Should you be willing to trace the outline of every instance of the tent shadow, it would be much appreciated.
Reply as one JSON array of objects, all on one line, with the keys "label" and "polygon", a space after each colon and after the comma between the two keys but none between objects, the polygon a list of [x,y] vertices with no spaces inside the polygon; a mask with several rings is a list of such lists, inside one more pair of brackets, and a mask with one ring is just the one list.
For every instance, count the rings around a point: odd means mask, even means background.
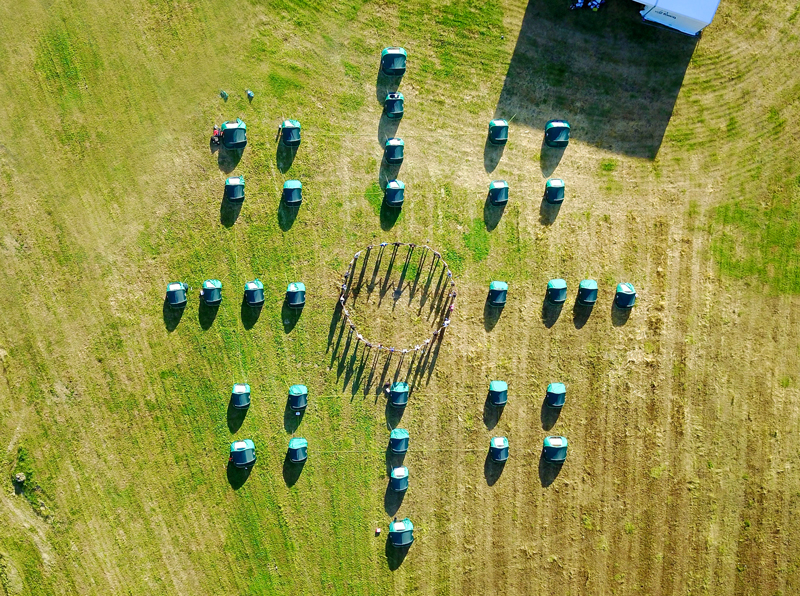
[{"label": "tent shadow", "polygon": [[546,145],[543,136],[540,152],[540,167],[543,176],[548,177],[553,173],[559,164],[564,154],[566,147],[550,147]]},{"label": "tent shadow", "polygon": [[241,307],[241,318],[244,328],[248,330],[255,326],[259,318],[263,306],[253,307],[249,306],[243,296]]},{"label": "tent shadow", "polygon": [[287,205],[282,199],[279,204],[279,208],[277,212],[277,217],[279,225],[282,231],[286,232],[291,229],[298,215],[300,207]]},{"label": "tent shadow", "polygon": [[384,112],[381,116],[378,129],[378,140],[383,150],[386,142],[389,138],[395,138],[398,130],[401,119],[395,118],[389,118]]},{"label": "tent shadow", "polygon": [[546,460],[544,456],[544,451],[541,452],[539,463],[539,469],[538,467],[540,483],[542,487],[549,487],[555,480],[559,474],[563,466],[563,463],[553,463]]},{"label": "tent shadow", "polygon": [[234,408],[232,400],[229,400],[226,417],[229,430],[232,433],[237,432],[241,427],[249,409],[250,408]]},{"label": "tent shadow", "polygon": [[386,188],[389,181],[396,180],[399,173],[400,168],[402,164],[387,164],[384,159],[381,162],[379,176],[379,183],[381,188]]},{"label": "tent shadow", "polygon": [[224,226],[229,228],[234,225],[238,218],[242,208],[243,202],[232,203],[223,197],[220,207],[220,223]]},{"label": "tent shadow", "polygon": [[170,333],[176,329],[183,315],[185,308],[175,309],[171,307],[168,300],[165,295],[163,304],[162,313],[163,318],[166,330]]},{"label": "tent shadow", "polygon": [[294,486],[299,479],[304,468],[305,462],[293,462],[290,460],[288,450],[283,463],[283,477],[284,481],[288,487]]},{"label": "tent shadow", "polygon": [[237,490],[245,484],[251,474],[252,466],[248,468],[237,468],[233,463],[229,461],[227,467],[227,479],[232,489]]},{"label": "tent shadow", "polygon": [[285,406],[283,419],[284,423],[284,428],[287,433],[291,434],[295,432],[301,423],[305,413],[305,409],[299,410],[294,410],[291,408],[287,399]]},{"label": "tent shadow", "polygon": [[612,324],[616,327],[624,326],[628,321],[631,314],[631,309],[624,309],[617,306],[616,302],[612,300],[611,313]]},{"label": "tent shadow", "polygon": [[207,330],[212,326],[219,311],[219,305],[209,305],[201,298],[199,298],[198,320],[200,325],[203,330]]},{"label": "tent shadow", "polygon": [[554,304],[550,302],[545,298],[543,302],[541,318],[545,327],[550,328],[556,323],[562,311],[563,304]]},{"label": "tent shadow", "polygon": [[387,560],[387,564],[390,570],[393,571],[397,570],[403,563],[411,546],[401,547],[394,547],[391,543],[387,535],[385,550],[385,555]]},{"label": "tent shadow", "polygon": [[276,165],[281,173],[285,173],[292,167],[297,151],[298,147],[288,147],[279,141],[276,150]]},{"label": "tent shadow", "polygon": [[236,167],[242,158],[243,150],[233,149],[227,149],[220,144],[217,159],[218,157],[218,166],[221,171],[226,174],[231,173]]},{"label": "tent shadow", "polygon": [[385,231],[391,230],[397,221],[401,214],[402,210],[401,208],[389,207],[386,203],[382,201],[380,213],[380,221],[381,229]]},{"label": "tent shadow", "polygon": [[557,408],[549,407],[546,403],[546,397],[542,403],[540,417],[543,430],[548,431],[554,426],[558,419],[562,408]]},{"label": "tent shadow", "polygon": [[387,428],[392,429],[396,428],[400,422],[402,418],[406,408],[397,408],[392,406],[388,400],[387,401],[385,407],[385,415],[387,426]]},{"label": "tent shadow", "polygon": [[387,95],[391,92],[396,92],[402,79],[402,76],[398,77],[386,75],[379,66],[376,82],[376,99],[382,106],[384,103]]},{"label": "tent shadow", "polygon": [[495,229],[503,216],[506,204],[498,205],[492,205],[489,194],[487,192],[487,197],[484,206],[484,222],[488,231],[491,231]]},{"label": "tent shadow", "polygon": [[486,331],[492,331],[496,325],[504,308],[502,307],[495,307],[490,305],[489,300],[487,295],[484,310],[484,327]]},{"label": "tent shadow", "polygon": [[399,509],[403,501],[406,491],[399,492],[393,491],[387,482],[387,485],[384,497],[384,508],[387,515],[394,516]]},{"label": "tent shadow", "polygon": [[540,224],[545,225],[550,225],[554,223],[559,213],[561,207],[561,203],[549,203],[543,195],[540,206]]},{"label": "tent shadow", "polygon": [[488,393],[484,404],[483,417],[483,421],[488,431],[496,427],[502,415],[505,406],[497,406],[492,403]]},{"label": "tent shadow", "polygon": [[493,172],[497,167],[503,155],[505,148],[505,144],[500,145],[496,145],[490,142],[488,134],[487,134],[484,151],[484,166],[487,173]]},{"label": "tent shadow", "polygon": [[493,460],[488,451],[484,463],[484,475],[488,486],[493,486],[499,479],[504,469],[506,461],[498,462]]},{"label": "tent shadow", "polygon": [[581,329],[587,322],[593,310],[594,304],[581,304],[576,300],[573,307],[573,323],[576,329]]},{"label": "tent shadow", "polygon": [[287,334],[294,329],[301,316],[303,309],[294,309],[289,307],[288,303],[284,300],[281,311],[281,319],[284,331]]}]

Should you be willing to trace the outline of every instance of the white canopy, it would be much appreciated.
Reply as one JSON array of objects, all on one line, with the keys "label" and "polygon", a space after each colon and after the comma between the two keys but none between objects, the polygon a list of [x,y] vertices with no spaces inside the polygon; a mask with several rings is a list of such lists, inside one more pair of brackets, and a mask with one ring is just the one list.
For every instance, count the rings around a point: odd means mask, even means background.
[{"label": "white canopy", "polygon": [[705,27],[711,23],[721,0],[648,0],[640,3],[645,5],[641,12],[643,19],[670,27],[687,34],[696,35]]}]

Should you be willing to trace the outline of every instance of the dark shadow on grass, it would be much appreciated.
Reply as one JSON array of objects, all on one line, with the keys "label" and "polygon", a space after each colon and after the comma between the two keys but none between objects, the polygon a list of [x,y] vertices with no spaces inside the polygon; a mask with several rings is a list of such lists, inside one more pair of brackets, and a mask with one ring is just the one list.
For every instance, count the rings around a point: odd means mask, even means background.
[{"label": "dark shadow on grass", "polygon": [[381,229],[385,231],[391,230],[397,221],[400,215],[402,210],[401,208],[391,207],[387,206],[385,202],[381,202],[380,219]]},{"label": "dark shadow on grass", "polygon": [[183,315],[185,308],[175,309],[170,307],[168,299],[165,296],[163,304],[162,313],[163,318],[166,330],[170,333],[176,329]]},{"label": "dark shadow on grass", "polygon": [[279,141],[277,144],[276,153],[276,164],[280,172],[285,173],[292,167],[297,151],[298,147],[288,147]]},{"label": "dark shadow on grass", "polygon": [[617,306],[615,301],[612,301],[611,314],[612,324],[616,327],[624,326],[628,321],[631,314],[631,309],[624,309]]},{"label": "dark shadow on grass", "polygon": [[220,223],[226,227],[230,227],[234,225],[238,218],[244,202],[231,202],[224,198],[223,197],[220,207]]},{"label": "dark shadow on grass", "polygon": [[483,415],[483,420],[487,430],[491,430],[496,427],[502,415],[505,406],[497,406],[492,403],[490,398],[487,393],[487,397],[485,401]]},{"label": "dark shadow on grass", "polygon": [[484,464],[484,475],[488,486],[493,486],[499,479],[504,469],[506,461],[498,462],[493,460],[488,452],[487,453]]},{"label": "dark shadow on grass", "polygon": [[299,410],[294,410],[291,408],[287,399],[285,406],[283,421],[284,419],[284,428],[286,432],[290,434],[294,433],[301,423],[305,413],[305,409]]},{"label": "dark shadow on grass", "polygon": [[229,461],[227,467],[227,479],[232,489],[237,490],[243,486],[249,477],[252,470],[252,466],[248,468],[237,468],[233,463]]},{"label": "dark shadow on grass", "polygon": [[392,406],[388,400],[387,401],[385,407],[385,416],[388,429],[392,429],[396,428],[399,424],[402,418],[406,408],[397,408]]},{"label": "dark shadow on grass", "polygon": [[559,213],[561,207],[561,203],[557,203],[553,204],[548,202],[543,196],[540,206],[540,223],[543,225],[550,225],[554,223]]},{"label": "dark shadow on grass", "polygon": [[496,325],[503,310],[502,307],[491,306],[487,296],[484,309],[484,327],[486,331],[491,331]]},{"label": "dark shadow on grass", "polygon": [[220,144],[218,154],[218,167],[223,173],[228,174],[233,171],[240,161],[243,154],[243,150],[233,149],[227,149]]},{"label": "dark shadow on grass", "polygon": [[491,231],[495,229],[499,223],[503,215],[506,205],[507,204],[493,205],[488,194],[484,206],[484,220],[487,230]]},{"label": "dark shadow on grass", "polygon": [[576,301],[573,308],[573,322],[576,329],[581,329],[587,322],[593,310],[593,304],[588,304],[584,305]]},{"label": "dark shadow on grass", "polygon": [[249,306],[245,299],[243,298],[241,306],[241,319],[244,327],[248,330],[255,326],[259,318],[263,306],[253,307]]},{"label": "dark shadow on grass", "polygon": [[387,446],[385,455],[386,469],[387,476],[389,476],[394,468],[402,466],[405,458],[406,453],[396,453],[392,452],[391,448]]},{"label": "dark shadow on grass", "polygon": [[[333,339],[336,334],[336,331],[339,327],[339,323],[342,319],[342,308],[341,303],[337,301],[334,308],[329,328],[328,343],[328,351],[333,343]],[[338,337],[341,338],[341,331]],[[338,349],[338,341],[336,346]]]},{"label": "dark shadow on grass", "polygon": [[553,304],[546,299],[543,301],[541,317],[542,321],[546,328],[551,328],[557,321],[562,311],[563,303],[559,304]]},{"label": "dark shadow on grass", "polygon": [[297,463],[290,460],[288,450],[283,463],[283,478],[287,486],[290,487],[294,486],[300,477],[306,462],[305,461]]},{"label": "dark shadow on grass", "polygon": [[290,308],[287,302],[284,300],[281,311],[281,319],[284,331],[287,334],[293,330],[300,318],[303,310],[302,308],[298,309]]},{"label": "dark shadow on grass", "polygon": [[212,326],[219,311],[219,305],[209,305],[201,298],[199,298],[198,320],[202,329],[207,330]]},{"label": "dark shadow on grass", "polygon": [[291,206],[286,204],[285,201],[281,200],[277,214],[278,223],[282,231],[286,232],[290,230],[294,223],[299,212],[300,206]]},{"label": "dark shadow on grass", "polygon": [[558,166],[564,154],[566,148],[562,147],[561,148],[549,147],[545,144],[543,136],[540,154],[540,167],[543,176],[550,177]]},{"label": "dark shadow on grass", "polygon": [[382,149],[385,148],[386,141],[390,138],[396,138],[397,130],[398,130],[401,119],[388,118],[384,112],[380,117],[378,132],[378,139]]},{"label": "dark shadow on grass", "polygon": [[484,151],[484,166],[487,173],[493,172],[497,167],[503,155],[505,148],[505,144],[497,145],[491,143],[487,134]]},{"label": "dark shadow on grass", "polygon": [[388,76],[379,67],[376,83],[376,99],[382,106],[385,102],[386,96],[391,92],[396,92],[402,79],[402,76],[399,77],[395,76]]},{"label": "dark shadow on grass", "polygon": [[230,432],[233,433],[237,432],[241,427],[249,409],[250,408],[234,408],[232,400],[229,400],[226,417],[227,419],[227,424]]},{"label": "dark shadow on grass", "polygon": [[384,497],[384,509],[388,516],[393,516],[397,513],[403,501],[406,491],[399,492],[393,491],[387,482],[387,485]]},{"label": "dark shadow on grass", "polygon": [[548,431],[553,428],[560,415],[562,408],[557,408],[549,407],[546,403],[546,396],[541,407],[540,418],[543,430]]},{"label": "dark shadow on grass", "polygon": [[382,159],[379,174],[379,183],[381,188],[386,188],[388,182],[397,179],[398,174],[402,164],[388,164]]},{"label": "dark shadow on grass", "polygon": [[390,570],[393,571],[397,570],[403,563],[411,546],[401,547],[394,547],[390,541],[387,532],[387,537],[385,549],[385,555],[387,560],[387,564]]},{"label": "dark shadow on grass", "polygon": [[539,477],[542,487],[548,487],[553,483],[559,474],[563,466],[563,463],[558,464],[547,461],[544,456],[544,451],[541,452],[539,463]]}]

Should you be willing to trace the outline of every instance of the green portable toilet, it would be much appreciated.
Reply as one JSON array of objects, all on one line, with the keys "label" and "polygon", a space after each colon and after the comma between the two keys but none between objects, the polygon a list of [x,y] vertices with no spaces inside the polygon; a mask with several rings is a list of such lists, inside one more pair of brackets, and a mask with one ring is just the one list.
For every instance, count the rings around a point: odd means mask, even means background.
[{"label": "green portable toilet", "polygon": [[489,391],[489,400],[492,405],[498,407],[506,405],[508,397],[508,390],[507,383],[504,381],[494,380],[490,382]]},{"label": "green portable toilet", "polygon": [[396,382],[391,385],[390,392],[390,405],[396,408],[403,408],[407,405],[409,397],[409,387],[408,383],[402,382]]},{"label": "green portable toilet", "polygon": [[283,185],[282,198],[286,205],[294,207],[302,204],[302,183],[298,180],[287,180]]},{"label": "green portable toilet", "polygon": [[549,436],[544,438],[543,443],[543,454],[546,461],[559,464],[566,460],[568,443],[566,437],[560,436]]},{"label": "green portable toilet", "polygon": [[565,182],[561,179],[550,179],[546,182],[545,195],[545,200],[551,204],[559,204],[563,202],[565,194]]},{"label": "green portable toilet", "polygon": [[308,443],[306,439],[302,438],[292,438],[289,443],[288,454],[289,460],[293,463],[298,463],[306,461],[308,456],[307,451]]},{"label": "green portable toilet", "polygon": [[225,182],[225,197],[228,201],[237,203],[243,201],[245,197],[245,181],[244,176],[238,176],[234,177],[228,177]]},{"label": "green portable toilet", "polygon": [[506,282],[498,281],[492,281],[490,284],[488,300],[490,306],[497,307],[502,307],[505,305],[507,297],[508,285]]},{"label": "green portable toilet", "polygon": [[545,131],[545,144],[550,147],[565,147],[568,145],[570,134],[570,126],[568,122],[564,120],[551,120],[546,124]]},{"label": "green portable toilet", "polygon": [[595,303],[597,299],[598,287],[596,280],[586,279],[580,282],[578,291],[577,300],[580,304],[587,305],[591,305]]},{"label": "green portable toilet", "polygon": [[238,409],[245,409],[249,407],[251,402],[251,390],[249,384],[243,383],[238,383],[233,385],[231,393],[231,406]]},{"label": "green portable toilet", "polygon": [[387,164],[402,164],[404,157],[404,141],[399,138],[389,138],[385,144],[384,158]]},{"label": "green portable toilet", "polygon": [[413,532],[414,526],[409,518],[406,518],[400,521],[394,520],[389,525],[389,540],[392,546],[396,548],[401,548],[410,546],[414,540]]},{"label": "green portable toilet", "polygon": [[490,444],[490,456],[493,461],[498,462],[504,462],[508,459],[509,453],[509,443],[507,437],[492,437]]},{"label": "green portable toilet", "polygon": [[176,309],[184,308],[187,303],[187,297],[186,293],[188,289],[188,284],[181,282],[169,282],[167,289],[166,296],[169,306]]},{"label": "green portable toilet", "polygon": [[636,300],[636,292],[632,283],[619,283],[616,289],[615,303],[619,308],[626,309],[632,308],[635,304]]},{"label": "green portable toilet", "polygon": [[224,147],[228,149],[243,149],[247,146],[246,125],[241,119],[237,118],[236,120],[226,121],[221,126],[221,142]]},{"label": "green portable toilet", "polygon": [[292,410],[302,410],[307,407],[308,399],[308,388],[304,385],[297,384],[291,386],[289,390],[289,405]]},{"label": "green portable toilet", "polygon": [[490,183],[489,190],[489,200],[492,205],[504,205],[508,202],[509,190],[509,184],[504,180],[495,180]]},{"label": "green portable toilet", "polygon": [[393,492],[403,492],[407,490],[409,485],[409,475],[408,468],[404,466],[400,466],[392,469],[390,475],[390,487]]},{"label": "green portable toilet", "polygon": [[405,73],[407,61],[407,53],[405,49],[400,47],[388,47],[382,50],[381,57],[381,69],[386,76],[397,77],[401,76]]},{"label": "green portable toilet", "polygon": [[384,201],[388,207],[401,208],[404,200],[404,192],[405,186],[403,182],[398,180],[393,180],[388,182],[384,194]]},{"label": "green portable toilet", "polygon": [[214,279],[208,279],[203,281],[202,287],[200,293],[201,298],[208,306],[216,306],[220,304],[222,300],[222,295],[221,293],[222,285],[221,281]]},{"label": "green portable toilet", "polygon": [[508,140],[508,135],[509,127],[508,122],[504,119],[495,119],[489,122],[489,142],[495,145],[505,145]]},{"label": "green portable toilet", "polygon": [[547,301],[553,304],[562,304],[566,301],[567,295],[567,284],[565,280],[561,279],[552,279],[547,283],[546,298]]},{"label": "green portable toilet", "polygon": [[293,282],[288,285],[286,295],[286,301],[289,308],[296,309],[301,309],[304,307],[306,290],[305,285],[301,282]]},{"label": "green portable toilet", "polygon": [[247,304],[252,307],[260,307],[264,302],[264,287],[262,282],[257,278],[253,280],[245,283],[245,299]]},{"label": "green portable toilet", "polygon": [[229,462],[238,468],[242,468],[246,469],[252,467],[252,466],[256,460],[255,445],[251,439],[245,439],[231,443],[230,450]]},{"label": "green portable toilet", "polygon": [[545,402],[547,406],[555,408],[562,408],[565,402],[566,392],[564,383],[550,383],[547,388]]},{"label": "green portable toilet", "polygon": [[384,111],[388,119],[401,119],[404,114],[404,97],[402,93],[396,92],[391,92],[386,95],[384,106]]},{"label": "green portable toilet", "polygon": [[298,147],[301,143],[301,125],[299,121],[291,119],[286,119],[281,124],[281,143],[288,147]]},{"label": "green portable toilet", "polygon": [[394,453],[399,454],[403,454],[407,452],[409,445],[410,438],[409,433],[406,429],[396,428],[390,432],[390,450]]}]

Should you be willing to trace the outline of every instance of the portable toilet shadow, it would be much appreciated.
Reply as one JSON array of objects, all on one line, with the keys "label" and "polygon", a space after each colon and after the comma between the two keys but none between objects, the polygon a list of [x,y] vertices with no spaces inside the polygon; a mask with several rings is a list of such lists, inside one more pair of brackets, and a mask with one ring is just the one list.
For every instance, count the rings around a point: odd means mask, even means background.
[{"label": "portable toilet shadow", "polygon": [[245,439],[232,442],[230,446],[230,452],[227,469],[227,475],[229,483],[234,490],[238,490],[246,481],[249,477],[250,472],[256,460],[256,449],[254,443],[251,439]]},{"label": "portable toilet shadow", "polygon": [[559,179],[549,179],[546,183],[545,188],[540,206],[540,223],[543,225],[550,225],[555,222],[558,215],[565,196],[565,185],[563,180]]},{"label": "portable toilet shadow", "polygon": [[488,430],[493,429],[498,423],[508,399],[508,387],[506,381],[494,380],[490,382],[489,388],[484,406],[484,412],[483,416],[484,422]]},{"label": "portable toilet shadow", "polygon": [[293,433],[299,426],[304,416],[307,407],[308,399],[308,391],[306,386],[297,384],[291,386],[288,392],[284,413],[284,428],[287,433]]},{"label": "portable toilet shadow", "polygon": [[567,296],[567,285],[565,280],[561,279],[553,279],[548,282],[547,286],[545,299],[542,308],[542,322],[548,328],[552,327],[558,319]]},{"label": "portable toilet shadow", "polygon": [[488,231],[492,231],[500,222],[509,198],[509,184],[504,180],[494,180],[489,184],[489,189],[484,207],[484,222]]},{"label": "portable toilet shadow", "polygon": [[569,140],[570,128],[569,124],[565,121],[557,120],[552,120],[546,124],[545,131],[542,142],[540,157],[540,163],[541,171],[544,176],[549,176],[555,171],[561,160]]},{"label": "portable toilet shadow", "polygon": [[384,509],[388,515],[394,515],[398,510],[402,503],[409,485],[409,473],[407,467],[401,465],[391,469],[389,475],[389,480],[384,497]]},{"label": "portable toilet shadow", "polygon": [[631,310],[635,305],[636,301],[636,292],[633,284],[625,282],[617,285],[615,296],[612,305],[612,324],[615,326],[622,326],[626,324],[630,316]]},{"label": "portable toilet shadow", "polygon": [[490,121],[484,151],[484,165],[486,173],[490,173],[495,170],[501,159],[508,140],[508,133],[509,129],[507,120],[502,119],[495,119]]},{"label": "portable toilet shadow", "polygon": [[582,328],[588,320],[590,316],[597,299],[598,291],[598,286],[596,281],[591,279],[585,279],[580,282],[576,299],[573,309],[573,321],[576,329]]}]

